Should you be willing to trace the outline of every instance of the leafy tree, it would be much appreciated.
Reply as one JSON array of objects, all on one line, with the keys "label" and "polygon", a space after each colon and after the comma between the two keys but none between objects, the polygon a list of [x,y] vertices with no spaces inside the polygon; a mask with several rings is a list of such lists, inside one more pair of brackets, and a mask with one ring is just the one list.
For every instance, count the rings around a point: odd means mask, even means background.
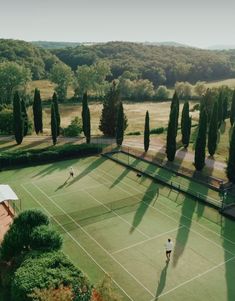
[{"label": "leafy tree", "polygon": [[[117,87],[115,82],[114,81],[109,91],[106,95],[103,103],[103,107],[101,115],[100,123],[99,128],[103,133],[104,135],[112,137],[115,137],[116,131],[117,119],[117,115],[120,102],[120,93],[118,88]],[[123,130],[124,132],[127,127],[127,119],[124,113],[124,120]]]},{"label": "leafy tree", "polygon": [[3,62],[1,63],[0,64],[0,102],[3,103],[12,103],[14,93],[17,91],[20,91],[24,89],[27,83],[27,82],[31,80],[31,74],[29,70],[23,66],[18,65],[16,62]]},{"label": "leafy tree", "polygon": [[87,97],[87,93],[84,93],[83,97],[82,106],[82,125],[84,134],[86,138],[87,143],[90,143],[90,127],[91,129],[90,122],[90,111],[88,105]]},{"label": "leafy tree", "polygon": [[21,101],[18,92],[15,92],[13,103],[13,113],[14,129],[15,139],[17,143],[17,144],[21,144],[23,140],[24,132],[24,121],[22,116],[22,112]]},{"label": "leafy tree", "polygon": [[42,104],[41,100],[40,91],[37,89],[35,89],[34,96],[33,107],[34,125],[35,130],[36,134],[42,133],[43,131],[42,111]]},{"label": "leafy tree", "polygon": [[188,82],[176,82],[175,86],[175,90],[178,96],[182,99],[191,98],[192,94],[192,85]]},{"label": "leafy tree", "polygon": [[61,120],[60,115],[58,102],[57,95],[58,94],[54,93],[52,99],[52,100],[54,104],[56,118],[57,124],[57,136],[61,135],[60,134],[60,126]]},{"label": "leafy tree", "polygon": [[232,99],[231,107],[230,116],[230,120],[231,126],[233,126],[235,119],[235,90],[234,88]]},{"label": "leafy tree", "polygon": [[117,119],[116,136],[116,142],[118,146],[121,146],[123,141],[124,133],[124,115],[122,102],[120,102],[119,105]]},{"label": "leafy tree", "polygon": [[13,113],[12,109],[5,109],[1,111],[0,112],[0,133],[6,135],[10,135],[14,134],[13,127]]},{"label": "leafy tree", "polygon": [[28,210],[22,212],[16,217],[14,219],[13,223],[8,231],[5,235],[0,249],[1,259],[9,261],[14,257],[19,256],[23,252],[31,250],[31,236],[33,229],[39,226],[44,225],[49,225],[49,219],[45,214],[38,210]]},{"label": "leafy tree", "polygon": [[67,95],[67,90],[69,85],[72,81],[73,77],[73,73],[70,67],[64,64],[60,63],[59,64],[55,64],[52,68],[50,72],[50,80],[56,84],[56,86],[55,90],[58,96],[59,101],[63,101],[66,99]]},{"label": "leafy tree", "polygon": [[223,121],[225,121],[228,116],[228,98],[226,97],[224,97],[223,102]]},{"label": "leafy tree", "polygon": [[219,95],[218,102],[218,127],[220,128],[221,125],[223,120],[223,99],[222,90]]},{"label": "leafy tree", "polygon": [[199,97],[201,98],[204,94],[205,94],[206,90],[205,82],[198,81],[195,86],[194,89],[195,94]]},{"label": "leafy tree", "polygon": [[163,100],[168,99],[170,92],[167,88],[167,87],[162,85],[158,87],[156,91],[156,94],[155,95],[157,99]]},{"label": "leafy tree", "polygon": [[229,154],[227,165],[227,171],[226,169],[227,175],[227,176],[230,182],[235,183],[235,125],[233,125],[231,139],[230,141]]},{"label": "leafy tree", "polygon": [[208,137],[208,151],[210,155],[211,156],[213,157],[215,153],[217,145],[218,133],[218,107],[217,102],[215,102],[209,126]]},{"label": "leafy tree", "polygon": [[181,121],[181,126],[182,138],[182,142],[185,148],[187,148],[189,144],[190,139],[191,127],[191,118],[189,114],[189,105],[188,101],[185,101],[182,112]]},{"label": "leafy tree", "polygon": [[177,133],[175,129],[177,122],[177,114],[178,116],[177,109],[177,105],[173,105],[171,109],[170,114],[167,131],[167,138],[166,151],[167,157],[169,161],[174,161],[176,150],[176,133]]},{"label": "leafy tree", "polygon": [[82,129],[81,120],[77,117],[75,117],[71,122],[71,123],[67,128],[63,129],[63,135],[69,137],[76,137],[80,135],[82,131]]},{"label": "leafy tree", "polygon": [[55,109],[55,105],[53,101],[52,100],[51,107],[51,132],[53,143],[53,145],[56,145],[57,141],[57,132],[58,134],[57,127],[57,122]]},{"label": "leafy tree", "polygon": [[22,116],[24,124],[24,136],[26,136],[28,132],[29,125],[28,114],[27,116],[27,111],[25,103],[25,102],[22,98],[21,102]]},{"label": "leafy tree", "polygon": [[61,249],[63,241],[61,236],[58,232],[53,229],[49,228],[48,225],[42,225],[33,229],[31,236],[31,240],[30,245],[31,249],[37,250],[48,251],[57,251]]},{"label": "leafy tree", "polygon": [[49,288],[40,289],[38,288],[34,289],[33,293],[28,296],[34,299],[32,300],[49,301],[73,301],[74,299],[73,293],[71,287],[61,285],[57,288],[53,288],[55,287]]},{"label": "leafy tree", "polygon": [[199,128],[197,138],[196,140],[195,151],[194,163],[196,170],[201,171],[203,168],[205,164],[205,160],[206,152],[205,150],[206,146],[207,126],[207,114],[205,108],[201,113],[201,117],[199,123]]},{"label": "leafy tree", "polygon": [[145,120],[144,138],[144,148],[145,152],[147,152],[149,148],[150,138],[150,127],[149,122],[150,124],[149,117],[149,113],[150,112],[146,111]]}]

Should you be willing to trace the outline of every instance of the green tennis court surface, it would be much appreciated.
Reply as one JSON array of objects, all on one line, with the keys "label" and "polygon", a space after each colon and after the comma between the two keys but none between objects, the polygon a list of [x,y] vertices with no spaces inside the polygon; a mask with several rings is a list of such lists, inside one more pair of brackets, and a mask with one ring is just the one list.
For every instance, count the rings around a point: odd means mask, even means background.
[{"label": "green tennis court surface", "polygon": [[[123,296],[123,300],[146,301],[162,300],[169,301],[200,301],[235,301],[235,223],[219,215],[216,210],[205,206],[174,190],[163,186],[144,177],[138,178],[135,173],[119,165],[108,159],[97,157],[91,157],[83,159],[67,161],[46,165],[2,172],[0,176],[0,183],[10,184],[22,200],[22,209],[39,208],[49,214],[53,225],[64,235],[64,251],[76,265],[80,267],[90,278],[95,283],[101,279],[106,271],[112,276],[115,289]],[[173,239],[174,249],[170,263],[166,265],[164,245],[169,237]],[[66,181],[71,164],[75,171],[75,178]]]}]

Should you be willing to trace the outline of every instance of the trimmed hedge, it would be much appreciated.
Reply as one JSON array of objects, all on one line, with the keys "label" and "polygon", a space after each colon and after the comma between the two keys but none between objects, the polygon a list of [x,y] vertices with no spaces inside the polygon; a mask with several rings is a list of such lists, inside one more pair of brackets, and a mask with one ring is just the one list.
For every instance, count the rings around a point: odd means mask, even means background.
[{"label": "trimmed hedge", "polygon": [[154,128],[150,130],[150,134],[159,134],[163,133],[165,129],[162,127],[158,127],[160,128]]},{"label": "trimmed hedge", "polygon": [[102,147],[100,146],[88,144],[83,144],[79,145],[74,145],[52,146],[47,148],[41,149],[24,150],[24,151],[19,150],[17,151],[5,151],[0,154],[0,169],[12,167],[22,165],[30,165],[39,164],[57,161],[66,159],[70,159],[90,155],[94,155],[99,153],[102,151]]}]

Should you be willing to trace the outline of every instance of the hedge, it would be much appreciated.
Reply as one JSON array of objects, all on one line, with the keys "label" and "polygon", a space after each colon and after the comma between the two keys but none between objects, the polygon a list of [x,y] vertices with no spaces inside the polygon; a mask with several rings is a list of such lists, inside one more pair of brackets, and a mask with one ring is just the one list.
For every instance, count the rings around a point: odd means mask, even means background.
[{"label": "hedge", "polygon": [[70,159],[90,155],[94,155],[99,153],[102,151],[102,147],[100,146],[88,144],[83,144],[79,145],[74,145],[52,146],[47,148],[41,149],[24,150],[12,151],[5,151],[0,153],[0,169],[18,166],[21,165],[25,166],[37,164],[46,163],[67,159]]}]

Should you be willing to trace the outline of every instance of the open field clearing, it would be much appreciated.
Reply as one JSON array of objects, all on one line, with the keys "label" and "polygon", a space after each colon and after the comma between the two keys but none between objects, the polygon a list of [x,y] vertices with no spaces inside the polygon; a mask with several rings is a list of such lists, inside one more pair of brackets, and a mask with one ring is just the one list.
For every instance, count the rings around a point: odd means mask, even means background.
[{"label": "open field clearing", "polygon": [[[125,301],[153,301],[157,300],[170,301],[196,301],[200,300],[215,301],[233,301],[235,297],[234,279],[235,275],[235,226],[233,222],[219,215],[217,211],[200,203],[185,195],[144,177],[138,178],[135,173],[107,159],[100,157],[91,157],[82,159],[71,160],[57,163],[7,171],[0,173],[0,181],[10,185],[22,200],[22,209],[39,208],[49,215],[52,223],[64,237],[64,251],[76,265],[80,267],[91,279],[95,283],[101,279],[106,271],[112,276],[114,287]],[[164,242],[170,237],[174,240],[174,250],[171,261],[167,264],[165,260]],[[74,179],[68,179],[68,169],[72,165],[76,173]]]}]

